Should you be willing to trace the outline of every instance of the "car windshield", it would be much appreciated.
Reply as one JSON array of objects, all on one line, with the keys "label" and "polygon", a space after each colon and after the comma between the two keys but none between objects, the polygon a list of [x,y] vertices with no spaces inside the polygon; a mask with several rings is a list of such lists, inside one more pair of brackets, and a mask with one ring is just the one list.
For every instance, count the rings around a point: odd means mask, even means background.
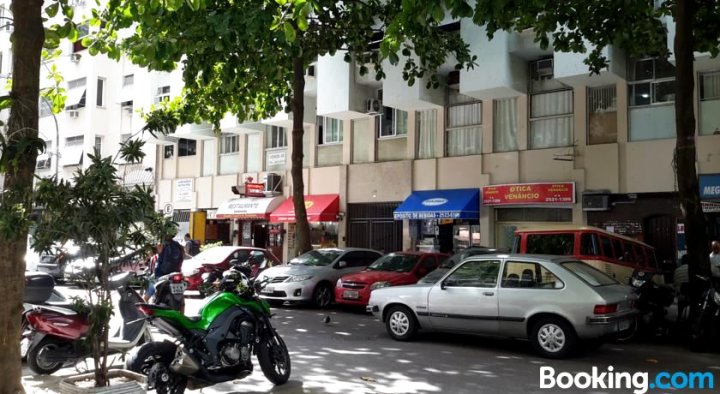
[{"label": "car windshield", "polygon": [[486,254],[492,251],[488,249],[466,249],[455,254],[442,261],[438,267],[448,269],[453,267],[466,258],[472,256],[482,254]]},{"label": "car windshield", "polygon": [[595,287],[619,284],[616,280],[593,267],[581,261],[571,261],[560,264],[563,267],[578,277],[583,281],[589,285]]},{"label": "car windshield", "polygon": [[443,276],[447,273],[449,269],[445,268],[439,268],[431,272],[419,280],[418,283],[422,284],[425,283],[435,283]]},{"label": "car windshield", "polygon": [[320,249],[308,252],[291,260],[290,263],[292,265],[299,264],[297,265],[318,266],[326,266],[330,264],[335,260],[342,254],[342,250],[332,249]]},{"label": "car windshield", "polygon": [[366,268],[366,270],[373,271],[411,272],[420,256],[417,255],[408,255],[391,253],[380,258]]}]

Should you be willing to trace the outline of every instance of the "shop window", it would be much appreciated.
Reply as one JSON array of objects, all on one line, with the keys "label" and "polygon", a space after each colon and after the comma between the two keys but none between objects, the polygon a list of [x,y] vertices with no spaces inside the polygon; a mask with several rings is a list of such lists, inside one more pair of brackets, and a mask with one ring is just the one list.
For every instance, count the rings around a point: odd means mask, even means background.
[{"label": "shop window", "polygon": [[699,127],[699,131],[700,135],[716,135],[720,134],[720,71],[700,74],[699,79],[700,98],[699,111],[700,118]]},{"label": "shop window", "polygon": [[376,128],[378,131],[378,137],[381,138],[406,136],[408,132],[408,112],[385,106],[381,115],[375,117],[376,121]]},{"label": "shop window", "polygon": [[562,90],[551,92],[537,93],[530,95],[530,116],[529,149],[537,149],[571,146],[573,143],[573,90]]},{"label": "shop window", "polygon": [[564,287],[563,282],[552,273],[544,267],[537,263],[519,262],[508,261],[505,265],[501,285],[505,288],[518,288],[541,289],[560,289]]},{"label": "shop window", "polygon": [[566,255],[572,255],[574,251],[574,233],[569,233],[567,234],[529,234],[527,237],[526,253],[531,254]]},{"label": "shop window", "polygon": [[174,145],[165,145],[164,148],[164,158],[167,159],[172,158],[174,155]]},{"label": "shop window", "polygon": [[446,151],[448,156],[461,156],[479,154],[481,153],[482,138],[482,102],[470,97],[459,94],[456,90],[451,90],[449,94],[449,105],[446,111]]},{"label": "shop window", "polygon": [[613,143],[617,142],[617,108],[616,85],[593,88],[588,88],[587,92],[588,100],[588,144],[600,144]]},{"label": "shop window", "polygon": [[435,150],[437,127],[437,110],[425,110],[416,113],[418,135],[417,148],[417,158],[422,159],[431,158],[435,158]]},{"label": "shop window", "polygon": [[178,144],[178,157],[196,156],[196,151],[197,141],[190,139],[179,139]]},{"label": "shop window", "polygon": [[517,142],[517,98],[508,98],[510,99],[493,100],[493,152],[504,152],[515,151],[518,149]]},{"label": "shop window", "polygon": [[637,141],[670,138],[675,138],[675,112],[673,104],[675,97],[675,67],[665,59],[646,58],[632,61],[630,66],[628,87],[629,101],[629,141]]}]

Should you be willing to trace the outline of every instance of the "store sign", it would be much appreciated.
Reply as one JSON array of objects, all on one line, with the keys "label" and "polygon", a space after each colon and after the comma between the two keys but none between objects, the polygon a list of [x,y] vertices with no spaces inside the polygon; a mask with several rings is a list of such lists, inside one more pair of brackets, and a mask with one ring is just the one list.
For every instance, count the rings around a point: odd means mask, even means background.
[{"label": "store sign", "polygon": [[187,179],[179,179],[175,181],[175,197],[174,202],[179,203],[191,203],[193,194],[193,179],[189,178]]},{"label": "store sign", "polygon": [[269,151],[266,152],[266,157],[267,165],[270,166],[281,165],[286,164],[286,160],[287,152],[284,148],[283,150]]},{"label": "store sign", "polygon": [[427,206],[438,206],[446,204],[448,200],[444,198],[432,198],[422,201],[422,205]]},{"label": "store sign", "polygon": [[209,220],[213,220],[217,219],[217,209],[206,210],[206,219]]},{"label": "store sign", "polygon": [[720,200],[720,174],[716,174],[712,175],[699,175],[700,193],[700,198],[704,200]]},{"label": "store sign", "polygon": [[265,190],[265,184],[263,183],[254,183],[246,182],[245,185],[245,196],[250,197],[265,197],[264,188]]},{"label": "store sign", "polygon": [[575,203],[575,187],[574,182],[562,182],[558,183],[540,183],[512,184],[488,186],[482,188],[482,205],[551,205],[570,204]]}]

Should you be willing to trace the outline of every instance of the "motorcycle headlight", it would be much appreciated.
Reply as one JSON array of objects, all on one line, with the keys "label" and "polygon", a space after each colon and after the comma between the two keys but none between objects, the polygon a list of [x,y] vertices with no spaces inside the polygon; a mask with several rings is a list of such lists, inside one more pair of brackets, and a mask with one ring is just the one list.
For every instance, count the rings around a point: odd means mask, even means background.
[{"label": "motorcycle headlight", "polygon": [[380,282],[376,282],[371,285],[370,290],[374,290],[377,289],[391,286],[391,283],[386,281],[382,281]]},{"label": "motorcycle headlight", "polygon": [[715,290],[713,297],[713,301],[714,299],[715,304],[720,306],[720,293],[716,291]]},{"label": "motorcycle headlight", "polygon": [[287,282],[300,282],[308,280],[312,278],[312,275],[298,275],[294,276],[290,276],[287,280]]}]

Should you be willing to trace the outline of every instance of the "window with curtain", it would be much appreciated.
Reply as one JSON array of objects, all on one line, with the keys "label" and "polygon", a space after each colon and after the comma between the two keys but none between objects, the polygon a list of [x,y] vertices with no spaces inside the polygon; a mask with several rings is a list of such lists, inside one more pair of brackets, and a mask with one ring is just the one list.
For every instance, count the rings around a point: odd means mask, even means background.
[{"label": "window with curtain", "polygon": [[382,115],[376,117],[379,138],[387,137],[402,136],[407,135],[408,129],[408,112],[389,107],[384,107]]},{"label": "window with curtain", "polygon": [[481,154],[482,126],[482,102],[476,101],[475,102],[452,105],[447,107],[446,138],[446,148],[448,156],[459,156]]},{"label": "window with curtain", "polygon": [[529,144],[529,149],[537,149],[570,146],[573,144],[573,90],[564,90],[552,92],[532,94],[530,98],[530,121]]},{"label": "window with curtain", "polygon": [[646,58],[634,60],[630,63],[628,83],[629,107],[629,140],[634,141],[675,138],[675,114],[673,105],[675,97],[675,67],[665,59]]},{"label": "window with curtain", "polygon": [[425,111],[417,112],[416,116],[418,125],[417,130],[418,130],[417,147],[417,156],[419,159],[430,158],[435,158],[435,144],[437,128],[437,110],[427,110]]},{"label": "window with curtain", "polygon": [[700,118],[699,127],[700,135],[705,135],[720,134],[720,71],[700,74],[699,79],[700,98],[699,111]]},{"label": "window with curtain", "polygon": [[587,92],[588,108],[588,144],[600,144],[613,143],[617,142],[617,124],[616,85],[592,88],[588,88]]},{"label": "window with curtain", "polygon": [[517,98],[511,98],[507,99],[493,100],[493,152],[506,152],[518,150],[517,141]]}]

